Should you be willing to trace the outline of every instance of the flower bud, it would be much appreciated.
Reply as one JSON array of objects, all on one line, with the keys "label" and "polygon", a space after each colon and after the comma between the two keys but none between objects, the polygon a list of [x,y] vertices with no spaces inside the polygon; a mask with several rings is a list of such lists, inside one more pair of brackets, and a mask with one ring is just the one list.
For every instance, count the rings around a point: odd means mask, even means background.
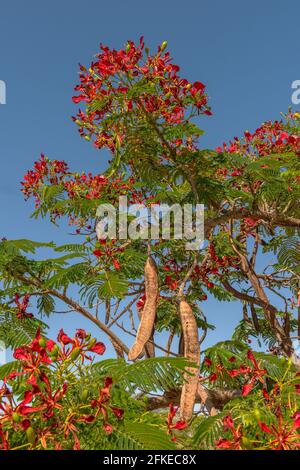
[{"label": "flower bud", "polygon": [[46,339],[43,337],[42,336],[39,340],[39,345],[43,348],[47,347],[46,346]]},{"label": "flower bud", "polygon": [[84,389],[81,394],[81,400],[84,402],[87,400],[89,393],[87,389]]},{"label": "flower bud", "polygon": [[92,338],[88,344],[88,348],[91,348],[93,345],[94,347],[94,345],[97,341],[97,339],[96,338]]},{"label": "flower bud", "polygon": [[52,359],[57,358],[59,351],[59,349],[56,343],[53,348],[50,352],[49,354]]},{"label": "flower bud", "polygon": [[28,427],[26,431],[26,436],[29,443],[33,444],[35,443],[36,435],[36,434],[33,428],[32,427]]},{"label": "flower bud", "polygon": [[168,44],[167,41],[163,41],[160,47],[161,52],[163,52],[166,48]]},{"label": "flower bud", "polygon": [[80,354],[81,349],[79,347],[75,347],[72,352],[70,357],[72,361],[75,361],[78,357]]},{"label": "flower bud", "polygon": [[19,423],[20,422],[22,418],[21,417],[17,412],[13,412],[12,415],[13,420],[15,423]]}]

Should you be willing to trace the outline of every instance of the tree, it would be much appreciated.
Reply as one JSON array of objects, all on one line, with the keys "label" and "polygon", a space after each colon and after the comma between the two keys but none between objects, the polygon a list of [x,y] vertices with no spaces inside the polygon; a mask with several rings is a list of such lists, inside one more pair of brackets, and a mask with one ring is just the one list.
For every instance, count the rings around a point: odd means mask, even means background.
[{"label": "tree", "polygon": [[[99,149],[107,148],[112,155],[108,170],[102,175],[72,173],[64,161],[50,160],[44,155],[25,176],[22,189],[26,198],[35,198],[35,217],[50,217],[54,223],[65,217],[74,226],[80,242],[61,246],[25,240],[2,240],[0,248],[1,277],[3,282],[1,335],[14,347],[33,338],[39,321],[27,314],[29,300],[37,299],[38,313],[51,315],[58,301],[92,321],[110,340],[119,359],[127,356],[131,359],[152,358],[157,354],[177,357],[183,356],[191,362],[184,372],[183,386],[147,401],[149,410],[180,402],[180,419],[187,423],[192,419],[195,401],[200,401],[212,415],[237,395],[236,389],[214,389],[214,380],[207,374],[208,385],[199,379],[200,346],[211,326],[202,310],[202,305],[210,294],[221,301],[240,300],[242,308],[242,319],[234,333],[231,348],[247,344],[248,337],[253,336],[265,342],[273,357],[290,359],[296,368],[300,367],[293,340],[299,338],[300,322],[296,317],[300,281],[298,260],[300,219],[299,198],[300,114],[289,111],[283,120],[265,123],[255,131],[213,150],[200,148],[202,131],[197,124],[198,117],[212,115],[204,85],[198,81],[192,83],[180,77],[178,66],[173,64],[165,41],[152,56],[141,38],[137,45],[129,41],[124,49],[117,51],[104,46],[90,67],[80,66],[80,80],[73,101],[84,106],[73,119],[78,126],[80,135]],[[202,250],[186,251],[185,240],[170,239],[144,240],[98,239],[96,235],[97,209],[100,204],[117,204],[120,196],[128,195],[129,203],[142,203],[150,208],[153,203],[205,205],[205,244]],[[56,258],[42,260],[33,257],[37,249],[45,246],[54,250]],[[170,336],[166,345],[157,344],[156,332],[166,331]],[[74,299],[68,294],[71,286],[78,288],[78,298]],[[129,335],[128,345],[120,336],[117,329]],[[173,345],[175,335],[179,338],[177,351]],[[20,334],[11,333],[17,324]],[[217,355],[213,365],[220,363]]]}]

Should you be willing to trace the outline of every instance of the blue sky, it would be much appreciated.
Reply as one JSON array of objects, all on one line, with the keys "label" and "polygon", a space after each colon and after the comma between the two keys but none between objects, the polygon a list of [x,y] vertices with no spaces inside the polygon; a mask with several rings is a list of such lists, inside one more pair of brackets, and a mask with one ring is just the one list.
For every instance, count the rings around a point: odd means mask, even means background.
[{"label": "blue sky", "polygon": [[[101,42],[119,49],[129,39],[137,39],[143,34],[151,49],[166,39],[175,61],[180,65],[182,75],[191,80],[199,80],[206,84],[214,114],[212,118],[203,118],[200,125],[206,132],[203,138],[203,147],[214,147],[247,129],[253,129],[265,120],[278,118],[281,111],[286,111],[291,102],[291,83],[300,78],[299,59],[300,53],[299,28],[300,6],[299,0],[280,1],[270,0],[243,2],[239,0],[192,0],[185,2],[167,0],[144,2],[134,0],[109,2],[90,0],[85,2],[74,0],[43,2],[35,0],[21,1],[9,0],[0,6],[0,79],[5,81],[7,88],[7,104],[0,106],[0,156],[1,160],[0,209],[0,236],[62,242],[66,241],[66,234],[44,221],[35,221],[29,218],[33,206],[24,202],[19,189],[19,182],[42,151],[53,159],[66,159],[74,170],[101,172],[105,166],[105,156],[80,138],[70,117],[77,110],[71,100],[74,86],[77,82],[78,62],[88,65]],[[210,337],[210,342],[230,336],[230,332],[240,315],[239,304],[219,304],[210,301],[203,308],[210,322],[217,322],[218,328]],[[54,332],[61,324],[71,331],[74,327],[73,317],[63,316],[50,321]]]}]

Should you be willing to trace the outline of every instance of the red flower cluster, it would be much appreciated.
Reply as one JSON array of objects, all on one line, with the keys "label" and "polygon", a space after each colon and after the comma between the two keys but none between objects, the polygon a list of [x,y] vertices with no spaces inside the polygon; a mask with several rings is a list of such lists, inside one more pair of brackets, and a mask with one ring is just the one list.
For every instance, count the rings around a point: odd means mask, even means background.
[{"label": "red flower cluster", "polygon": [[[215,370],[209,375],[208,380],[211,382],[215,382],[219,378],[223,378],[227,376],[234,378],[240,376],[245,376],[248,381],[242,387],[242,396],[248,395],[252,390],[254,386],[258,381],[264,384],[264,380],[263,377],[267,374],[267,370],[265,368],[261,368],[260,365],[255,358],[253,352],[250,350],[248,350],[247,355],[247,359],[252,363],[252,367],[248,365],[243,364],[236,368],[229,369],[224,366],[220,360],[218,362],[215,366]],[[213,363],[209,357],[206,357],[203,362],[206,367],[211,368]],[[228,361],[235,364],[236,359],[233,355]]]},{"label": "red flower cluster", "polygon": [[105,381],[103,388],[99,389],[99,398],[92,400],[91,405],[92,407],[97,409],[95,416],[96,419],[101,413],[103,420],[103,426],[105,431],[109,434],[111,434],[113,430],[113,426],[108,422],[108,407],[118,420],[123,419],[124,411],[120,408],[110,405],[109,402],[111,397],[110,394],[110,389],[113,383],[112,379],[109,376]]},{"label": "red flower cluster", "polygon": [[76,175],[71,179],[63,181],[64,188],[71,199],[77,197],[83,197],[87,199],[96,199],[101,197],[104,192],[108,195],[112,202],[117,202],[119,196],[125,195],[129,195],[129,203],[138,203],[142,202],[142,193],[134,189],[135,180],[131,178],[127,181],[120,178],[109,179],[103,175],[92,175],[90,172],[87,176],[83,173],[82,175]]},{"label": "red flower cluster", "polygon": [[234,422],[231,416],[229,415],[223,419],[223,425],[225,430],[229,430],[231,432],[232,436],[231,440],[229,439],[223,438],[219,439],[216,443],[216,447],[217,449],[228,450],[242,450],[241,443],[243,436],[241,429],[241,425],[239,425],[235,428]]},{"label": "red flower cluster", "polygon": [[187,109],[193,108],[197,113],[210,115],[211,111],[207,104],[207,96],[205,92],[205,85],[199,82],[192,83],[179,77],[179,67],[171,62],[170,54],[164,51],[167,44],[162,44],[155,55],[149,55],[148,50],[144,51],[144,42],[142,37],[136,46],[132,41],[128,41],[126,49],[112,50],[100,44],[101,51],[88,69],[80,65],[80,84],[74,88],[80,94],[72,98],[76,104],[82,101],[87,103],[86,113],[80,110],[74,120],[79,126],[79,133],[89,141],[93,137],[96,148],[107,147],[114,153],[119,148],[125,138],[127,122],[131,115],[147,121],[149,114],[155,120],[162,120],[170,125],[185,122]]},{"label": "red flower cluster", "polygon": [[[284,418],[280,405],[276,407],[273,414],[274,416],[274,423],[267,424],[258,420],[257,423],[258,430],[260,430],[267,435],[272,436],[270,440],[265,441],[266,436],[262,436],[263,441],[259,440],[258,432],[256,432],[256,439],[249,445],[256,446],[260,449],[283,450],[298,450],[300,447],[300,438],[298,430],[300,427],[300,412],[298,411],[289,418]],[[216,448],[222,450],[242,450],[245,448],[247,432],[242,424],[235,425],[234,420],[229,414],[223,420],[224,431],[230,431],[231,436],[227,438],[221,438],[216,443]],[[252,423],[252,433],[254,426]]]},{"label": "red flower cluster", "polygon": [[84,330],[80,329],[77,330],[74,338],[71,338],[61,329],[58,335],[58,341],[61,345],[61,350],[60,357],[64,360],[70,359],[73,361],[80,357],[83,362],[85,358],[86,359],[91,360],[91,357],[86,354],[89,352],[95,353],[101,355],[105,353],[106,347],[102,342],[98,342],[94,339],[90,339],[90,335],[85,332]]},{"label": "red flower cluster", "polygon": [[[63,330],[59,330],[58,343],[41,336],[40,331],[29,345],[17,348],[14,353],[14,358],[22,362],[22,372],[12,372],[5,379],[0,391],[0,449],[7,450],[11,448],[10,442],[12,434],[16,432],[25,432],[29,448],[41,447],[46,449],[49,443],[57,449],[61,448],[62,436],[65,440],[70,434],[73,439],[74,449],[80,449],[77,425],[81,422],[92,423],[101,415],[103,428],[107,433],[111,433],[113,428],[109,421],[108,410],[118,419],[122,419],[124,410],[110,405],[112,378],[105,378],[104,388],[100,389],[99,398],[91,400],[88,405],[83,405],[82,409],[91,409],[89,414],[81,413],[81,408],[71,409],[70,402],[67,398],[68,391],[72,384],[67,380],[60,384],[53,380],[53,367],[60,370],[58,378],[65,369],[70,372],[69,368],[75,366],[77,358],[90,359],[86,352],[103,354],[105,350],[104,344],[92,339],[84,330],[77,330],[75,337],[71,339]],[[22,397],[16,400],[14,392],[15,379],[22,376],[24,393]],[[92,411],[97,408],[96,412]],[[11,387],[7,384],[11,383]]]},{"label": "red flower cluster", "polygon": [[[292,134],[286,131],[286,124],[282,121],[269,121],[262,124],[262,126],[257,129],[251,134],[248,130],[244,134],[244,138],[241,140],[236,137],[228,144],[224,143],[222,147],[217,148],[217,152],[236,153],[244,155],[266,156],[272,154],[276,154],[291,151],[300,152],[300,136]],[[233,174],[230,176],[238,176]]]},{"label": "red flower cluster", "polygon": [[39,193],[38,189],[46,182],[54,185],[59,184],[64,176],[68,171],[68,167],[65,161],[50,160],[42,154],[39,161],[35,162],[33,170],[29,170],[24,177],[24,181],[20,183],[23,187],[22,191],[27,198],[31,196],[35,197],[37,206],[39,205]]},{"label": "red flower cluster", "polygon": [[[67,165],[64,161],[50,160],[42,154],[41,159],[34,163],[34,169],[27,172],[21,185],[22,185],[22,191],[26,198],[35,197],[35,207],[38,208],[43,204],[43,190],[46,185],[57,185],[61,186],[60,197],[64,191],[67,197],[71,199],[79,198],[90,199],[90,200],[103,198],[113,204],[118,202],[118,198],[124,195],[128,196],[128,204],[142,203],[145,199],[141,191],[134,188],[135,181],[132,177],[125,180],[117,177],[110,179],[103,175],[93,175],[90,173],[75,174],[68,171]],[[80,220],[68,214],[70,223],[78,225],[82,227],[87,224],[86,220]],[[54,218],[64,215],[63,209],[51,208],[46,207]]]},{"label": "red flower cluster", "polygon": [[273,438],[267,443],[268,447],[274,450],[294,450],[300,448],[300,436],[298,430],[300,427],[300,413],[299,411],[294,414],[292,424],[288,424],[284,422],[283,416],[280,409],[277,409],[275,415],[277,419],[277,423],[269,426],[264,423],[259,421],[258,424],[262,431],[267,434],[271,435]]},{"label": "red flower cluster", "polygon": [[205,283],[208,288],[211,289],[215,286],[211,281],[209,276],[211,275],[222,278],[224,274],[228,273],[230,267],[238,268],[238,258],[231,256],[225,256],[219,257],[216,253],[215,247],[213,243],[210,243],[208,250],[208,256],[204,264],[200,266],[198,265],[196,266],[192,277],[196,280],[200,280]]}]

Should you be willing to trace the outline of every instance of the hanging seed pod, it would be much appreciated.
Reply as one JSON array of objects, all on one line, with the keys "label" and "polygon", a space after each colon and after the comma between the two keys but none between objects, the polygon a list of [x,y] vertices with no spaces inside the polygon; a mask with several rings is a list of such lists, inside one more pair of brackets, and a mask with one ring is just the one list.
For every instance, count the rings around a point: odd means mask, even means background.
[{"label": "hanging seed pod", "polygon": [[[185,300],[181,300],[179,306],[179,310],[184,340],[184,357],[190,361],[200,366],[200,348],[198,336],[198,328],[196,320],[192,310],[189,304]],[[185,382],[182,388],[180,403],[180,416],[182,420],[187,421],[191,419],[198,390],[198,384],[199,380],[198,375],[199,369],[194,367],[186,368],[188,373],[184,375]]]},{"label": "hanging seed pod", "polygon": [[145,350],[146,356],[147,358],[151,358],[155,357],[155,347],[153,343],[153,332],[150,338],[150,341],[147,342],[145,346]]},{"label": "hanging seed pod", "polygon": [[145,266],[145,295],[146,299],[144,305],[141,319],[134,344],[130,350],[128,356],[128,360],[136,360],[143,350],[145,345],[152,335],[156,314],[156,307],[158,295],[158,282],[157,267],[154,259],[150,256],[148,256]]},{"label": "hanging seed pod", "polygon": [[[141,353],[138,357],[138,359],[142,359],[145,355],[148,358],[155,357],[155,348],[153,343],[154,327],[153,327],[151,335],[149,340],[145,345]],[[138,309],[138,316],[140,320],[141,321],[143,313],[143,308]]]}]

